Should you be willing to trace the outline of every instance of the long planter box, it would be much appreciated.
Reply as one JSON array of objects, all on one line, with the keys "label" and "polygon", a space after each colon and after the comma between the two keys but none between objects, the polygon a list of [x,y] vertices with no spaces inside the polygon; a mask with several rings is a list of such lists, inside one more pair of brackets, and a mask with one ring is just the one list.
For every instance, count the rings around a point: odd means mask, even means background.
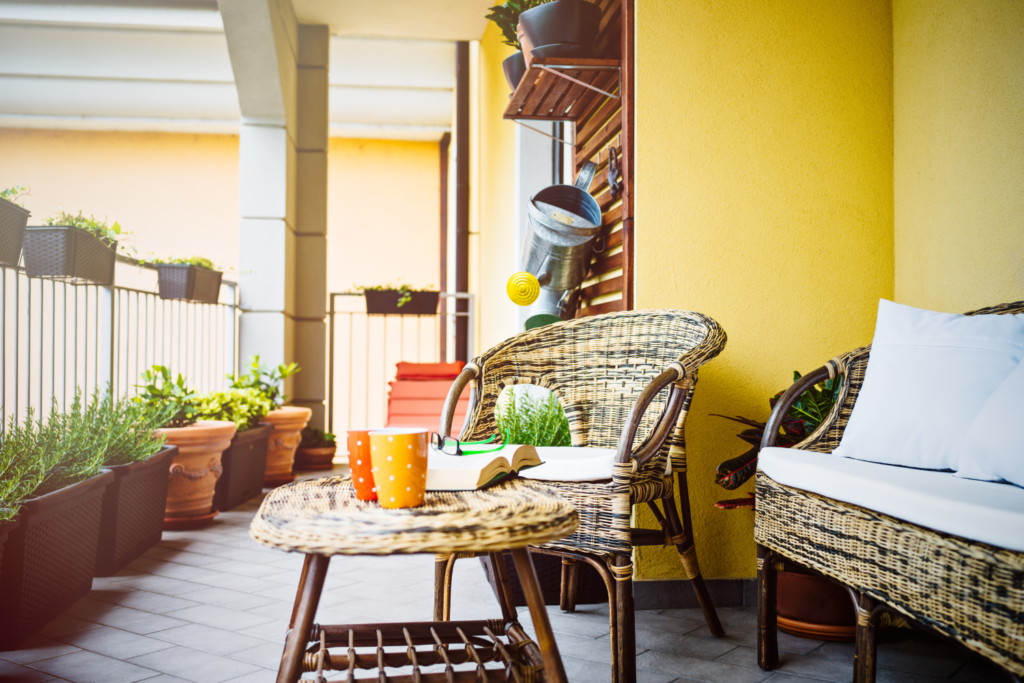
[{"label": "long planter box", "polygon": [[30,213],[25,209],[15,203],[0,199],[0,265],[13,267],[17,266],[21,255],[27,223]]},{"label": "long planter box", "polygon": [[439,298],[439,292],[410,292],[410,300],[400,307],[398,305],[400,294],[399,290],[365,290],[364,294],[368,314],[409,315],[433,315],[437,313]]},{"label": "long planter box", "polygon": [[167,300],[184,300],[199,303],[216,304],[219,299],[222,272],[187,264],[157,264],[159,298]]},{"label": "long planter box", "polygon": [[75,283],[89,283],[103,285],[113,285],[117,244],[109,245],[86,230],[70,226],[31,226],[26,229],[24,248],[24,259],[26,274],[31,278],[42,278],[59,280]]},{"label": "long planter box", "polygon": [[217,482],[213,508],[220,511],[227,511],[262,493],[269,436],[273,430],[273,425],[264,423],[258,427],[236,433],[228,449],[222,454],[221,463],[223,471]]},{"label": "long planter box", "polygon": [[13,532],[19,524],[19,520],[16,516],[15,518],[6,522],[0,522],[0,581],[2,581],[4,558],[4,548],[11,532]]},{"label": "long planter box", "polygon": [[111,576],[161,540],[170,466],[178,446],[165,446],[159,452],[140,462],[110,467],[115,479],[104,494],[95,576]]},{"label": "long planter box", "polygon": [[[561,557],[532,552],[531,556],[546,605],[560,605],[560,597],[562,562]],[[604,582],[594,568],[581,561],[578,567],[576,604],[599,604],[608,602],[608,594]],[[503,554],[512,591],[514,604],[518,606],[526,606],[526,599],[511,554]],[[492,588],[497,596],[497,583],[489,556],[482,556],[480,560]]]},{"label": "long planter box", "polygon": [[4,546],[4,563],[0,583],[0,650],[13,648],[88,593],[91,588],[97,553],[104,493],[116,477],[109,469],[92,478],[25,502],[19,516],[20,525],[13,530]]}]

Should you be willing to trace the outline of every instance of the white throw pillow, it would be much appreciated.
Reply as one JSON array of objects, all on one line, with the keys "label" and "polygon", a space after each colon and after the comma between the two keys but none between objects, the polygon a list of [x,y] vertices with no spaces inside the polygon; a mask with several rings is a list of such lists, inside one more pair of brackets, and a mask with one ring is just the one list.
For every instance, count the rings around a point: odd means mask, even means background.
[{"label": "white throw pillow", "polygon": [[958,447],[960,469],[956,475],[965,478],[992,481],[1003,480],[1024,487],[1024,363],[1021,363],[999,386],[984,405],[968,428]]},{"label": "white throw pillow", "polygon": [[967,316],[928,311],[881,300],[865,379],[836,454],[845,457],[916,468],[957,470],[959,465],[959,445],[966,430],[994,391],[1018,365],[1024,355],[1024,316],[1004,315]]}]

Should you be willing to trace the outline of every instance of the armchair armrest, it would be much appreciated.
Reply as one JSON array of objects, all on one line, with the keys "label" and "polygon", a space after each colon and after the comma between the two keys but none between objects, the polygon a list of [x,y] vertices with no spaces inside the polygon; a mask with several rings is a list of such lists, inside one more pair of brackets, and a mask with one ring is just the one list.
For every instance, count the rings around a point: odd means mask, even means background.
[{"label": "armchair armrest", "polygon": [[470,384],[470,396],[469,405],[466,416],[466,425],[469,421],[477,403],[478,395],[476,379],[479,375],[479,367],[473,363],[468,363],[456,379],[447,394],[440,419],[439,432],[442,436],[449,436],[457,404],[460,397],[467,384]]},{"label": "armchair armrest", "polygon": [[764,431],[760,447],[762,449],[775,446],[784,417],[796,400],[809,388],[823,381],[836,376],[834,360],[829,365],[823,366],[803,376],[796,382],[791,385],[776,404],[771,413]]},{"label": "armchair armrest", "polygon": [[676,361],[671,364],[645,387],[631,409],[621,436],[615,462],[626,463],[634,456],[632,452],[636,433],[648,408],[658,394],[670,384],[674,385],[657,424],[649,437],[635,456],[640,466],[657,453],[671,432],[684,402],[688,390],[689,380],[686,369],[680,362]]}]

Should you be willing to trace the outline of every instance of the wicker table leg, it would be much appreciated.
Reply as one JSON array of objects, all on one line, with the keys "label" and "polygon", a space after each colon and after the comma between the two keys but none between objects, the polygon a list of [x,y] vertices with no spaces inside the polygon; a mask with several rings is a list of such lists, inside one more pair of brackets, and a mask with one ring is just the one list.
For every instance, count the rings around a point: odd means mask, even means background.
[{"label": "wicker table leg", "polygon": [[301,675],[304,650],[307,643],[311,638],[311,630],[330,560],[329,556],[306,554],[294,605],[283,655],[277,678],[277,683],[295,683]]},{"label": "wicker table leg", "polygon": [[549,683],[567,683],[566,674],[549,621],[543,596],[533,564],[527,549],[521,548],[512,551],[518,575],[530,610]]}]

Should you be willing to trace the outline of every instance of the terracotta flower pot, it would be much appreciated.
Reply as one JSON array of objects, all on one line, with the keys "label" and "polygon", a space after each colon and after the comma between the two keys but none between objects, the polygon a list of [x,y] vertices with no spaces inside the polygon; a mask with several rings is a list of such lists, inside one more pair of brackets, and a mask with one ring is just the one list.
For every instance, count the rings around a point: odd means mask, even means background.
[{"label": "terracotta flower pot", "polygon": [[288,406],[269,412],[264,420],[275,427],[269,438],[264,477],[264,486],[272,488],[295,480],[292,472],[296,450],[301,442],[301,431],[312,417],[312,409]]},{"label": "terracotta flower pot", "polygon": [[216,483],[222,471],[221,460],[222,453],[230,444],[237,426],[231,421],[201,421],[187,427],[179,428],[165,428],[156,431],[165,435],[167,444],[178,446],[178,453],[174,457],[170,467],[167,501],[165,512],[165,526],[181,528],[181,520],[208,521],[216,514],[213,504]]},{"label": "terracotta flower pot", "polygon": [[777,608],[779,629],[796,636],[829,641],[854,641],[856,628],[856,613],[846,591],[824,578],[781,571],[777,578]]},{"label": "terracotta flower pot", "polygon": [[295,468],[302,470],[329,470],[333,468],[333,460],[337,450],[336,446],[331,447],[309,448],[299,448],[296,453],[295,462]]}]

